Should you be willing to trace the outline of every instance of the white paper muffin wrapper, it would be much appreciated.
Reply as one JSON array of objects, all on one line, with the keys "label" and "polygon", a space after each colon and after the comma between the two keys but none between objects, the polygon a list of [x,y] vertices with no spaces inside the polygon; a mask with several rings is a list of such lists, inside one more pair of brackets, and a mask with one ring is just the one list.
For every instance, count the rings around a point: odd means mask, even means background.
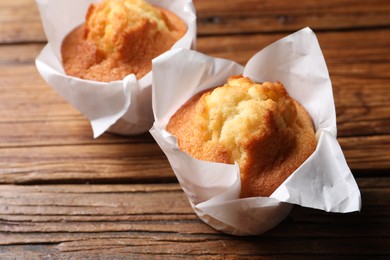
[{"label": "white paper muffin wrapper", "polygon": [[[309,28],[305,28],[280,40],[265,48],[252,57],[244,68],[232,61],[210,57],[194,51],[179,49],[170,51],[153,60],[153,108],[155,120],[154,125],[150,131],[153,136],[166,155],[195,212],[205,222],[218,230],[235,235],[251,235],[260,234],[274,227],[288,215],[293,204],[333,212],[345,212],[360,211],[361,201],[359,189],[348,166],[336,137],[336,116],[331,83],[325,61],[315,34]],[[318,143],[315,152],[269,197],[239,198],[241,186],[239,169],[238,165],[231,165],[197,160],[178,149],[176,138],[166,131],[165,127],[172,115],[190,98],[200,91],[224,84],[229,76],[242,74],[257,82],[270,81],[279,81],[283,83],[290,95],[304,106],[314,120]]]},{"label": "white paper muffin wrapper", "polygon": [[[90,81],[66,75],[63,68],[61,58],[61,45],[64,38],[70,31],[85,21],[85,15],[90,4],[99,1],[93,0],[76,1],[72,0],[36,0],[48,43],[43,49],[36,60],[36,67],[43,78],[51,86],[68,102],[90,120],[95,138],[99,136],[107,130],[115,133],[128,135],[137,134],[148,131],[153,123],[153,117],[151,101],[151,93],[152,73],[150,72],[138,81],[133,73],[127,76],[122,80],[107,82]],[[171,49],[183,48],[190,49],[195,47],[196,33],[196,19],[195,10],[191,0],[147,0],[152,4],[170,10],[180,17],[187,24],[187,32]]]}]

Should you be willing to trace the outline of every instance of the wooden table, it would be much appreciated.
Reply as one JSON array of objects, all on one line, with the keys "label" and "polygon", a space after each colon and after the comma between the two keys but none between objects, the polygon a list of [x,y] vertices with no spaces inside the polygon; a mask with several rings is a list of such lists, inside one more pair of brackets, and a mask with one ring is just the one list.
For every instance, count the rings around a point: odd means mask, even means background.
[{"label": "wooden table", "polygon": [[0,0],[0,246],[0,259],[103,258],[163,258],[176,259],[195,256],[200,259],[243,258],[256,259],[261,257],[332,258],[380,256],[389,259],[390,249],[390,0],[323,0],[319,1],[213,0],[195,0],[198,16],[198,50],[209,55],[231,59],[243,64],[255,53],[272,42],[306,26],[311,27],[316,33],[326,59],[332,80],[337,113],[338,139],[362,193],[362,209],[361,213],[335,214],[295,206],[289,217],[274,229],[261,236],[253,237],[235,237],[219,233],[201,222],[193,212],[164,155],[148,132],[139,136],[128,137],[105,134],[94,141],[88,121],[48,86],[36,71],[34,60],[46,41],[34,0]]}]

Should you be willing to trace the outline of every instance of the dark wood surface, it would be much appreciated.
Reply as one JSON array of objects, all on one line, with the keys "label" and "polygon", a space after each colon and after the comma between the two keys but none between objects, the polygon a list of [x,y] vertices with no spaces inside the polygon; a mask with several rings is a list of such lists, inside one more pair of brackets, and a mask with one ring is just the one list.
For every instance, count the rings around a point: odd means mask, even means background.
[{"label": "dark wood surface", "polygon": [[189,257],[201,259],[252,259],[277,257],[308,258],[389,258],[390,250],[390,2],[386,0],[323,0],[319,1],[259,0],[194,0],[198,18],[198,34],[197,49],[209,55],[231,59],[243,64],[255,53],[274,41],[308,25],[315,31],[325,56],[332,81],[337,114],[338,138],[350,167],[361,190],[363,207],[361,213],[335,214],[295,206],[289,217],[274,229],[260,236],[250,237],[235,237],[219,233],[201,222],[193,212],[179,185],[163,153],[148,133],[130,138],[106,133],[94,141],[89,123],[80,113],[69,105],[42,80],[35,67],[34,60],[46,42],[34,0],[0,1],[0,259],[7,259],[154,258],[179,259]]}]

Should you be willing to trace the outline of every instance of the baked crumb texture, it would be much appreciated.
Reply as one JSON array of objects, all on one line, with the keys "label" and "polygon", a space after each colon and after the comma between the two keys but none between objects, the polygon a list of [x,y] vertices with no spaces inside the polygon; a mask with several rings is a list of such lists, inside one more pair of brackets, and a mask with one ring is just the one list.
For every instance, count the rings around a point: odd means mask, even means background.
[{"label": "baked crumb texture", "polygon": [[226,85],[196,95],[180,108],[171,118],[166,128],[171,133],[178,139],[179,148],[198,159],[231,164],[237,161],[240,167],[242,187],[241,197],[268,196],[293,172],[306,160],[315,149],[316,145],[315,135],[312,120],[306,111],[300,104],[290,97],[282,84],[278,82],[274,83],[266,82],[259,84],[253,82],[248,78],[240,76],[230,77]]},{"label": "baked crumb texture", "polygon": [[90,5],[85,23],[73,30],[64,40],[62,46],[62,59],[65,71],[69,75],[89,80],[104,81],[122,80],[126,75],[134,73],[139,80],[151,70],[151,60],[171,48],[173,44],[183,36],[187,27],[179,17],[167,10],[153,6],[142,0],[106,0],[106,1]]}]

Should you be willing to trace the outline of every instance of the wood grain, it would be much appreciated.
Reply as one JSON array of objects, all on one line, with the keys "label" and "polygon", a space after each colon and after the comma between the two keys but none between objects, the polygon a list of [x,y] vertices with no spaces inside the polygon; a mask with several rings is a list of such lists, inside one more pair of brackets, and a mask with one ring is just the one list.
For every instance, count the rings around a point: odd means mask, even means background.
[{"label": "wood grain", "polygon": [[[386,0],[372,0],[368,2],[364,0],[322,0],[316,1],[306,0],[295,2],[291,9],[291,2],[287,0],[268,1],[264,0],[217,0],[213,1],[205,0],[193,0],[197,11],[199,35],[233,34],[295,31],[308,26],[316,30],[340,30],[390,26],[390,8]],[[38,10],[33,0],[22,0],[14,1],[0,0],[0,43],[31,42],[43,42],[46,38],[42,28]]]},{"label": "wood grain", "polygon": [[56,182],[66,180],[89,182],[100,182],[104,181],[109,182],[127,181],[134,182],[148,182],[171,181],[175,179],[171,169],[165,156],[157,144],[153,143],[149,144],[146,143],[138,144],[127,143],[129,144],[104,144],[100,145],[96,144],[72,145],[43,146],[18,148],[2,149],[0,165],[0,183],[5,183]]},{"label": "wood grain", "polygon": [[4,44],[26,42],[35,42],[46,41],[38,11],[34,0],[22,0],[14,1],[0,0],[0,43]]},{"label": "wood grain", "polygon": [[[0,256],[7,256],[12,252],[17,254],[30,253],[33,248],[38,252],[58,254],[65,257],[81,257],[86,254],[91,255],[104,254],[106,257],[120,253],[127,254],[179,256],[191,255],[196,256],[207,254],[218,256],[264,256],[277,251],[282,255],[309,254],[313,256],[339,254],[347,256],[383,253],[389,253],[386,245],[389,241],[389,235],[384,227],[389,225],[390,208],[389,201],[382,195],[390,193],[388,178],[366,178],[358,180],[363,200],[363,208],[361,212],[341,215],[328,213],[316,210],[295,207],[291,214],[281,225],[260,237],[241,238],[224,235],[210,228],[199,220],[193,212],[178,184],[128,185],[58,185],[22,186],[0,185],[0,245],[15,245],[4,247],[0,252]],[[367,240],[373,234],[382,237]],[[35,246],[25,246],[33,243]],[[359,247],[365,245],[363,250]]]},{"label": "wood grain", "polygon": [[305,0],[295,2],[293,8],[288,0],[272,1],[244,0],[237,1],[233,0],[226,1],[222,0],[212,1],[202,0],[196,1],[194,2],[198,12],[199,33],[202,35],[213,34],[250,33],[288,31],[293,31],[308,26],[316,30],[334,30],[388,26],[390,23],[390,19],[388,15],[389,10],[384,0],[374,1],[367,2],[363,0],[358,1],[350,0],[334,0],[328,1],[324,0],[316,1]]},{"label": "wood grain", "polygon": [[[21,147],[2,149],[0,164],[0,183],[58,183],[62,182],[79,183],[108,183],[122,183],[176,182],[173,172],[165,156],[156,143],[134,143],[116,143],[70,145]],[[365,170],[371,170],[372,174],[390,168],[390,135],[380,135],[382,136],[338,138],[348,163],[353,173]]]},{"label": "wood grain", "polygon": [[371,170],[374,174],[375,170],[385,170],[387,177],[389,173],[388,170],[390,167],[390,135],[381,135],[379,136],[365,136],[361,137],[341,138],[337,138],[342,148],[348,164],[352,168],[352,172],[360,170]]}]

